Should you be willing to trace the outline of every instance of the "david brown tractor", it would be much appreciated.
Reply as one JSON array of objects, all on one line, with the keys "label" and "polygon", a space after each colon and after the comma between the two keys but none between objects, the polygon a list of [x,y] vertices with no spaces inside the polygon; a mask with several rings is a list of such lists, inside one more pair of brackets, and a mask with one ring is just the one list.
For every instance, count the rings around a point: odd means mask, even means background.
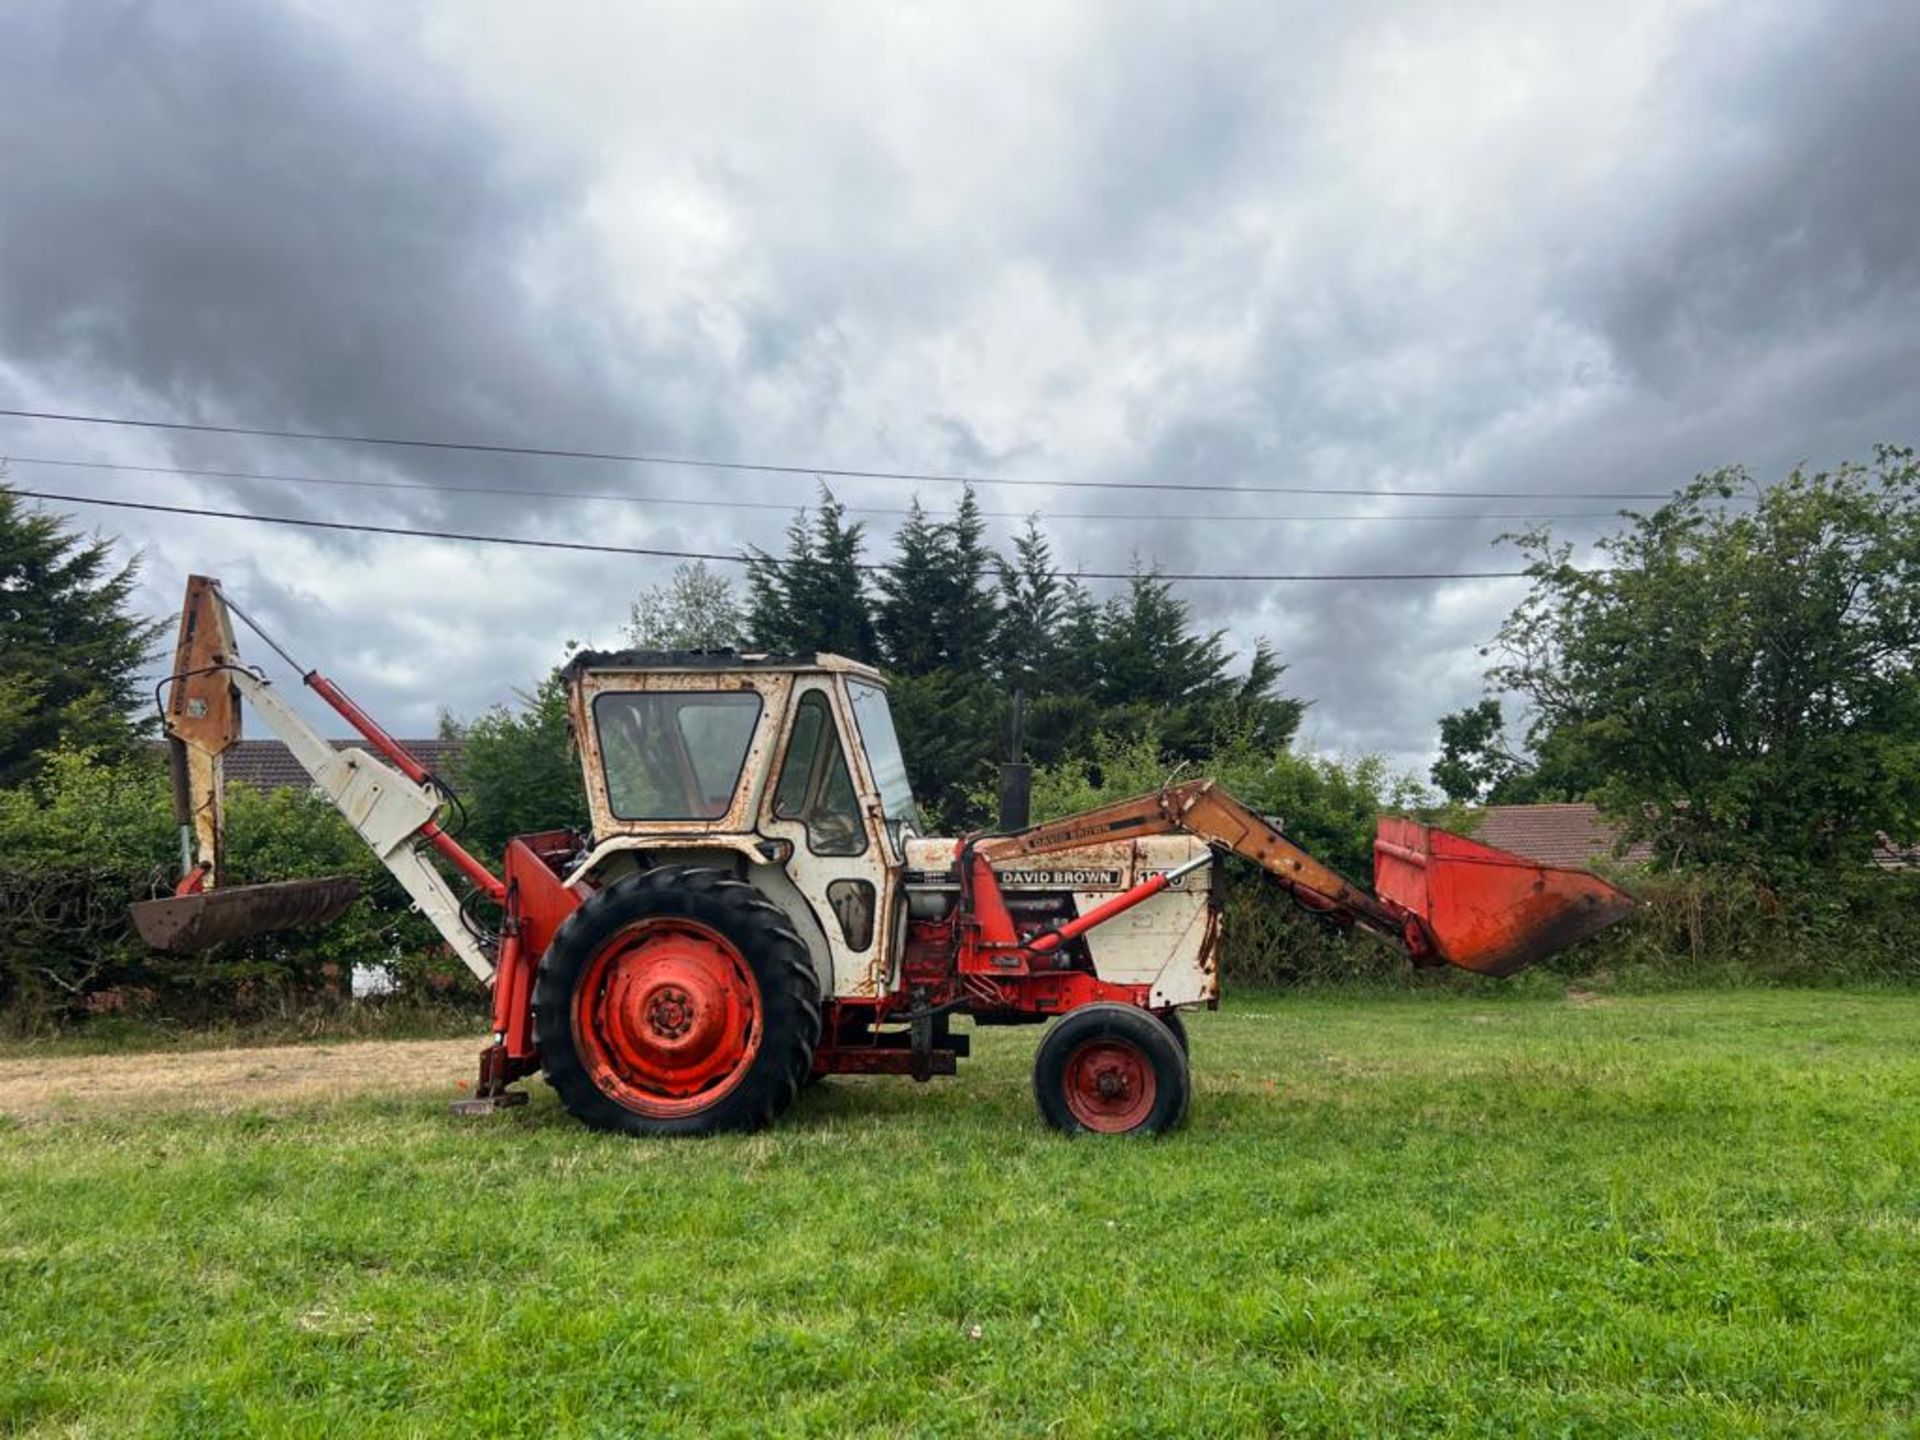
[{"label": "david brown tractor", "polygon": [[1241,855],[1307,908],[1378,933],[1419,963],[1505,976],[1624,917],[1634,902],[1588,872],[1545,866],[1405,818],[1380,821],[1371,894],[1333,872],[1209,780],[1195,780],[1045,824],[954,839],[923,836],[880,673],[834,655],[784,658],[728,653],[580,653],[565,670],[593,828],[520,835],[493,874],[437,823],[451,792],[322,674],[302,669],[302,680],[364,738],[365,747],[333,748],[239,657],[229,617],[249,622],[210,578],[191,578],[164,713],[174,761],[184,876],[175,895],[135,906],[139,931],[158,949],[193,950],[237,935],[327,920],[353,899],[352,882],[325,880],[230,888],[221,884],[220,755],[237,740],[243,698],[281,739],[492,995],[492,1031],[468,1114],[525,1101],[513,1083],[540,1071],[571,1113],[592,1126],[642,1135],[755,1129],[780,1116],[811,1077],[836,1074],[950,1075],[970,1047],[955,1018],[980,1026],[1052,1023],[1034,1058],[1033,1089],[1042,1116],[1061,1131],[1152,1134],[1180,1123],[1191,1086],[1181,1009],[1218,1004],[1219,856]]}]

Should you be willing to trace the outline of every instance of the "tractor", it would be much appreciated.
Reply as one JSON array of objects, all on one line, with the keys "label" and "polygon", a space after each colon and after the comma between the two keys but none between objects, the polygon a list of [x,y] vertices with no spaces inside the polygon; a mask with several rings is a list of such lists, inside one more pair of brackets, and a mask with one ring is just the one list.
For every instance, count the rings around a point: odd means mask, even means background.
[{"label": "tractor", "polygon": [[[1624,917],[1635,902],[1589,872],[1543,865],[1406,818],[1380,821],[1371,892],[1338,875],[1212,781],[1198,778],[1062,819],[945,839],[924,834],[880,671],[832,654],[786,657],[728,652],[580,652],[563,672],[592,825],[513,838],[495,874],[440,825],[452,793],[328,678],[296,663],[206,576],[190,578],[162,712],[173,761],[183,876],[174,894],[135,905],[135,924],[150,946],[186,952],[244,934],[325,921],[354,899],[351,881],[309,880],[230,888],[222,882],[221,755],[238,738],[243,700],[277,734],[491,995],[491,1034],[465,1114],[487,1113],[528,1099],[516,1083],[539,1072],[571,1114],[592,1127],[644,1136],[752,1130],[776,1120],[814,1078],[831,1075],[951,1076],[978,1026],[1049,1024],[1033,1062],[1033,1092],[1043,1120],[1066,1133],[1157,1135],[1182,1122],[1192,1089],[1182,1010],[1219,1004],[1220,857],[1233,854],[1329,923],[1366,927],[1421,964],[1505,976]],[[365,742],[340,749],[323,739],[237,651],[232,618],[252,628]]]}]

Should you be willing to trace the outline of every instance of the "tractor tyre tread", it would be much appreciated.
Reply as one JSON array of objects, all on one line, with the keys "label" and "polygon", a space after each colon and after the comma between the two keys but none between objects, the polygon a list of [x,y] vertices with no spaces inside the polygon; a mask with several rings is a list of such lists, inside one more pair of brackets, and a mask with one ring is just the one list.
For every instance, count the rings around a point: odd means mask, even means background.
[{"label": "tractor tyre tread", "polygon": [[1180,1013],[1176,1008],[1152,1012],[1168,1029],[1174,1037],[1182,1052],[1191,1060],[1191,1049],[1189,1035]]},{"label": "tractor tyre tread", "polygon": [[[790,1107],[811,1064],[821,1031],[822,1000],[808,948],[783,913],[746,882],[712,867],[667,866],[617,880],[591,895],[561,924],[538,968],[532,993],[533,1029],[544,1076],[570,1114],[593,1128],[635,1135],[689,1135],[761,1129]],[[652,917],[692,919],[712,927],[736,947],[754,975],[760,993],[762,1044],[746,1075],[713,1105],[688,1114],[654,1117],[633,1110],[600,1088],[580,1057],[573,1031],[574,990],[596,952],[617,930]]]}]

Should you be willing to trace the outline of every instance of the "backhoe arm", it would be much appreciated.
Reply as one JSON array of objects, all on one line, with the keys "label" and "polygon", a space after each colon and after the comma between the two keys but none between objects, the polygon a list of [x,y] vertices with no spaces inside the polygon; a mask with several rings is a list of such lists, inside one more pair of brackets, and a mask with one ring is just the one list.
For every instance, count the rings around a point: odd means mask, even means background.
[{"label": "backhoe arm", "polygon": [[[182,830],[183,870],[195,850],[199,858],[174,898],[136,905],[135,920],[156,948],[191,949],[222,939],[314,920],[322,898],[307,893],[319,882],[292,882],[230,890],[220,885],[223,818],[221,756],[240,739],[240,701],[248,702],[475,976],[486,984],[495,973],[492,961],[462,920],[458,896],[423,852],[428,845],[440,850],[474,885],[498,902],[505,887],[436,824],[444,795],[424,767],[322,674],[305,670],[302,680],[361,733],[378,754],[358,747],[335,748],[277,693],[263,673],[241,662],[230,618],[235,615],[252,625],[209,576],[189,578],[164,717],[173,760],[176,811]],[[326,882],[336,887],[328,895],[352,899],[343,882]],[[205,923],[210,913],[224,913],[225,924]],[[261,637],[284,658],[291,659],[264,633]]]}]

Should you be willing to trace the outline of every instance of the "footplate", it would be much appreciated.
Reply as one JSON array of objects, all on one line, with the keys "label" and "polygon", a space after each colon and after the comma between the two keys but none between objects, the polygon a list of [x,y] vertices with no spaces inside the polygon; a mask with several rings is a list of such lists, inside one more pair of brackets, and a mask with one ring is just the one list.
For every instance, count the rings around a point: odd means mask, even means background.
[{"label": "footplate", "polygon": [[530,1097],[524,1092],[507,1089],[510,1083],[532,1073],[537,1067],[537,1061],[531,1058],[516,1060],[509,1056],[504,1045],[496,1043],[481,1051],[479,1076],[473,1096],[450,1102],[450,1111],[455,1115],[469,1117],[485,1116],[501,1110],[527,1104]]}]

